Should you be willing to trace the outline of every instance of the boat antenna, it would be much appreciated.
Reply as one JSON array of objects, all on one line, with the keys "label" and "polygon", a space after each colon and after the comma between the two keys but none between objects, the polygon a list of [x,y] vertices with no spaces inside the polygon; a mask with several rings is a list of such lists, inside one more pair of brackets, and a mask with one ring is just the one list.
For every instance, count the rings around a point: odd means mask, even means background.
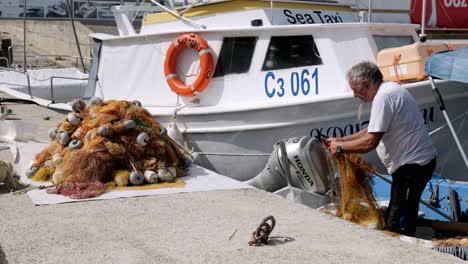
[{"label": "boat antenna", "polygon": [[270,10],[271,22],[273,25],[273,0],[270,0]]},{"label": "boat antenna", "polygon": [[83,71],[83,73],[86,73],[86,69],[84,63],[84,61],[79,43],[74,22],[74,15],[71,6],[70,1],[74,1],[72,0],[67,0],[64,2],[66,2],[69,14],[70,21],[72,26],[72,28],[74,35],[75,41],[77,48],[81,64]]},{"label": "boat antenna", "polygon": [[185,13],[191,9],[196,5],[203,2],[205,0],[197,0],[195,1],[191,4],[185,8],[185,9],[180,12],[179,11],[179,15],[183,16],[184,14]]},{"label": "boat antenna", "polygon": [[23,47],[23,72],[26,73],[27,62],[26,51],[26,10],[27,0],[24,0],[23,3]]},{"label": "boat antenna", "polygon": [[421,33],[419,34],[419,38],[420,42],[424,43],[427,39],[427,35],[425,34],[426,18],[426,0],[423,0],[422,3],[423,3],[422,6],[421,24]]}]

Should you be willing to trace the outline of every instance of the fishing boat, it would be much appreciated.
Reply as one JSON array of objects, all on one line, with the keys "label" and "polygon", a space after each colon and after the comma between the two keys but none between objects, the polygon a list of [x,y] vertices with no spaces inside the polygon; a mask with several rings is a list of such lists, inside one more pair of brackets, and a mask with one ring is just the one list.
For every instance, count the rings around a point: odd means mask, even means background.
[{"label": "fishing boat", "polygon": [[[353,65],[364,60],[376,62],[383,49],[416,44],[419,40],[416,30],[420,26],[406,23],[372,23],[363,21],[352,7],[331,1],[274,1],[238,0],[197,3],[173,11],[155,2],[160,12],[145,15],[140,31],[132,27],[131,19],[135,12],[145,10],[150,7],[115,6],[113,10],[119,31],[119,36],[94,33],[93,63],[86,88],[68,97],[54,98],[56,94],[66,95],[65,86],[55,86],[41,98],[13,88],[2,86],[2,90],[18,97],[37,99],[40,104],[59,111],[71,111],[71,102],[77,98],[92,98],[137,100],[160,122],[166,126],[170,135],[181,144],[190,149],[200,165],[241,181],[251,179],[262,171],[276,142],[282,139],[307,135],[314,137],[328,136],[333,137],[352,134],[367,126],[370,108],[365,106],[361,120],[357,116],[358,101],[354,98],[345,78],[346,71]],[[453,147],[449,131],[433,97],[429,80],[421,79],[403,85],[417,100],[423,117],[441,158],[438,169],[446,177],[456,180],[465,177],[467,169]],[[444,80],[435,80],[449,107],[453,125],[457,131],[464,131],[467,110],[468,84]],[[404,65],[392,65],[387,68],[389,76],[405,75]],[[366,158],[383,170],[375,153],[371,153]],[[460,140],[466,147],[467,133],[460,132]]]}]

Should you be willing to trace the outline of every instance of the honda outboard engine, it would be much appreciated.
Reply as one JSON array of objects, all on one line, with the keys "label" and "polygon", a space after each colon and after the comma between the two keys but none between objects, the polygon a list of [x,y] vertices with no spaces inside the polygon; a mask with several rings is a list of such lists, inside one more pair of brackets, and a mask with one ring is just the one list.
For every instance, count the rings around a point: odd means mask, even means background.
[{"label": "honda outboard engine", "polygon": [[319,139],[310,137],[296,137],[285,140],[285,145],[289,164],[283,164],[282,159],[282,153],[277,142],[272,153],[263,171],[255,177],[245,182],[255,187],[270,192],[274,192],[287,186],[287,178],[285,169],[289,169],[292,180],[292,186],[302,190],[319,194],[325,194],[330,186],[330,175],[332,171],[328,164],[326,154]]}]

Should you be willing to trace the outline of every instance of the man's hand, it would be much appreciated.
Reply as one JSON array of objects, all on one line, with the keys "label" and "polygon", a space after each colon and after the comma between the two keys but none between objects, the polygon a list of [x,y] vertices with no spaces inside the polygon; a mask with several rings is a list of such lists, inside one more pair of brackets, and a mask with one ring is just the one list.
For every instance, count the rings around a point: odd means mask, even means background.
[{"label": "man's hand", "polygon": [[323,139],[324,146],[325,144],[326,149],[334,155],[337,153],[337,149],[340,144],[341,146],[341,139],[337,138],[328,138],[324,140]]}]

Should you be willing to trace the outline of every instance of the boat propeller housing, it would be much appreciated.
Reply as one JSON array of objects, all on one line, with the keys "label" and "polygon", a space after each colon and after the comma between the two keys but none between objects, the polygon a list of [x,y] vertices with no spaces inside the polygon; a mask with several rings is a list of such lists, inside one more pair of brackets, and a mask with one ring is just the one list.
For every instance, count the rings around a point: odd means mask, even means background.
[{"label": "boat propeller housing", "polygon": [[289,169],[292,181],[292,186],[305,191],[320,194],[324,194],[329,190],[332,170],[329,166],[327,160],[327,155],[319,139],[310,137],[295,137],[284,140],[286,149],[288,164],[284,164],[282,160],[282,154],[278,143],[276,143],[273,151],[263,171],[250,180],[245,182],[257,188],[265,190],[270,192],[274,192],[287,186],[287,178],[285,169]]}]

